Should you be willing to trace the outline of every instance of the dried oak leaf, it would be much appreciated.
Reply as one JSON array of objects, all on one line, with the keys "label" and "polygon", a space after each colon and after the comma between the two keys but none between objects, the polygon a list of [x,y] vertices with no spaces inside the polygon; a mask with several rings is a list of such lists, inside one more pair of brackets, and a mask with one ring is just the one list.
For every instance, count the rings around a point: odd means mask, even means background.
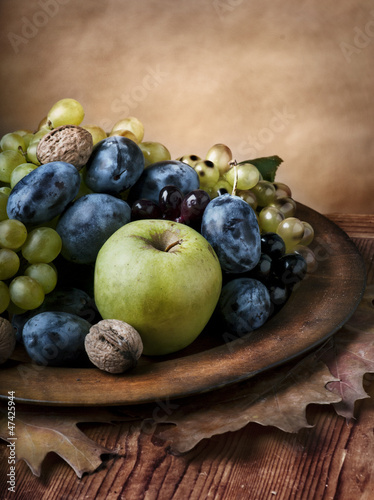
[{"label": "dried oak leaf", "polygon": [[364,391],[363,382],[365,373],[374,373],[374,284],[368,286],[358,307],[351,318],[330,341],[328,349],[323,352],[321,359],[329,368],[331,372],[338,380],[327,384],[327,388],[334,393],[341,396],[342,400],[334,405],[336,412],[348,420],[354,418],[354,407],[357,400],[371,397]]},{"label": "dried oak leaf", "polygon": [[325,364],[319,361],[313,353],[294,366],[287,365],[237,385],[203,395],[194,401],[188,402],[181,402],[179,407],[163,420],[159,419],[155,423],[166,423],[175,425],[164,430],[157,428],[155,434],[156,439],[169,442],[171,449],[175,452],[183,453],[190,450],[203,439],[230,431],[236,431],[251,422],[256,422],[265,426],[274,426],[286,432],[297,432],[302,428],[311,427],[306,418],[306,407],[310,404],[328,404],[340,401],[341,397],[334,394],[326,389],[326,383],[336,380],[331,374]]},{"label": "dried oak leaf", "polygon": [[0,438],[15,444],[16,460],[23,460],[27,463],[34,475],[40,476],[42,463],[48,452],[55,452],[71,466],[80,479],[84,473],[94,472],[102,463],[101,455],[108,454],[113,455],[117,454],[89,439],[77,426],[77,423],[92,422],[110,423],[119,419],[110,412],[104,409],[50,408],[20,409],[19,404],[16,408],[16,417],[13,421],[16,441],[9,441],[8,418],[4,408],[0,412]]}]

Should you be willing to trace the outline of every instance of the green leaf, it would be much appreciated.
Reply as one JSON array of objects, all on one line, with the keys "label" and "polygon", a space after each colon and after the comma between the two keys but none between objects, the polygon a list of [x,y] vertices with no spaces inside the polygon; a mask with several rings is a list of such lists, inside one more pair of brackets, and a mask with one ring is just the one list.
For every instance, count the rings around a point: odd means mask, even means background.
[{"label": "green leaf", "polygon": [[269,182],[274,182],[276,172],[279,166],[283,161],[280,157],[276,156],[272,156],[268,157],[264,157],[250,160],[246,160],[239,163],[238,164],[250,163],[258,168],[264,180],[271,181]]}]

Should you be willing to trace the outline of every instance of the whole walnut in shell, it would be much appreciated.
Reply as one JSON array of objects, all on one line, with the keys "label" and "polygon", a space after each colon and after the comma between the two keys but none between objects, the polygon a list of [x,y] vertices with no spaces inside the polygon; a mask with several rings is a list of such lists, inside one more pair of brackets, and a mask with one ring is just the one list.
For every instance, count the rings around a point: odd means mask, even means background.
[{"label": "whole walnut in shell", "polygon": [[12,354],[14,350],[16,343],[16,334],[14,329],[12,325],[9,321],[2,317],[0,317],[0,364],[1,364],[8,360]]},{"label": "whole walnut in shell", "polygon": [[133,327],[126,323],[119,320],[111,319],[100,321],[91,327],[85,338],[85,348],[90,361],[101,370],[111,373],[121,373],[136,366],[137,362],[143,351],[143,344],[140,335]]},{"label": "whole walnut in shell", "polygon": [[54,161],[63,161],[72,164],[79,170],[86,164],[92,152],[93,146],[93,139],[91,133],[81,127],[73,125],[64,125],[54,129],[43,137],[39,142],[36,153],[38,161],[42,164],[48,163]]}]

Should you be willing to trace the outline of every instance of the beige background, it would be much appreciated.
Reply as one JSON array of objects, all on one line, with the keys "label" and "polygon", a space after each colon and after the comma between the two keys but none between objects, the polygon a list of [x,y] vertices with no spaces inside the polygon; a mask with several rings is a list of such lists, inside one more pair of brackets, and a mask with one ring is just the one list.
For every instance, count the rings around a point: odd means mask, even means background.
[{"label": "beige background", "polygon": [[1,50],[0,78],[1,92],[0,100],[1,134],[20,128],[35,128],[54,102],[63,97],[74,97],[82,103],[86,111],[85,123],[95,123],[109,130],[116,121],[128,115],[136,115],[145,125],[145,140],[160,141],[168,147],[173,157],[189,154],[204,156],[210,146],[219,141],[229,145],[238,161],[254,157],[277,154],[285,159],[276,178],[291,185],[295,198],[321,212],[374,212],[374,145],[373,136],[374,114],[373,90],[374,72],[374,4],[372,0],[342,0],[338,2],[314,0],[272,0],[256,1],[234,0],[146,0],[142,1],[114,0],[0,0]]}]

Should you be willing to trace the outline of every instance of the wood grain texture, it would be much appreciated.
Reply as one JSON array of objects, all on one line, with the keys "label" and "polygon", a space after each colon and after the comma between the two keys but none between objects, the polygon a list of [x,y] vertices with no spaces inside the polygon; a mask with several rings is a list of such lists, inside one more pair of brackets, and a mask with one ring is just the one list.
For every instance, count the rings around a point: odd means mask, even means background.
[{"label": "wood grain texture", "polygon": [[[85,424],[80,426],[88,436],[102,445],[119,453],[117,458],[108,458],[105,465],[94,474],[78,479],[72,469],[56,455],[48,455],[43,465],[41,478],[34,478],[24,461],[16,465],[16,495],[0,493],[4,499],[29,500],[73,500],[77,499],[102,500],[157,500],[203,500],[207,499],[222,500],[368,500],[373,497],[374,485],[374,463],[373,459],[374,441],[374,376],[368,376],[363,385],[371,397],[358,402],[356,409],[356,419],[348,424],[329,406],[312,405],[308,407],[308,419],[314,426],[294,434],[288,434],[271,427],[264,427],[252,423],[237,432],[224,434],[202,442],[190,452],[182,456],[172,456],[165,445],[152,445],[150,432],[141,432],[139,423],[111,425]],[[374,284],[374,239],[361,237],[354,240],[365,259],[368,281]],[[0,444],[0,492],[6,491],[8,450],[4,442]],[[363,216],[359,218],[372,224],[373,216]]]}]

